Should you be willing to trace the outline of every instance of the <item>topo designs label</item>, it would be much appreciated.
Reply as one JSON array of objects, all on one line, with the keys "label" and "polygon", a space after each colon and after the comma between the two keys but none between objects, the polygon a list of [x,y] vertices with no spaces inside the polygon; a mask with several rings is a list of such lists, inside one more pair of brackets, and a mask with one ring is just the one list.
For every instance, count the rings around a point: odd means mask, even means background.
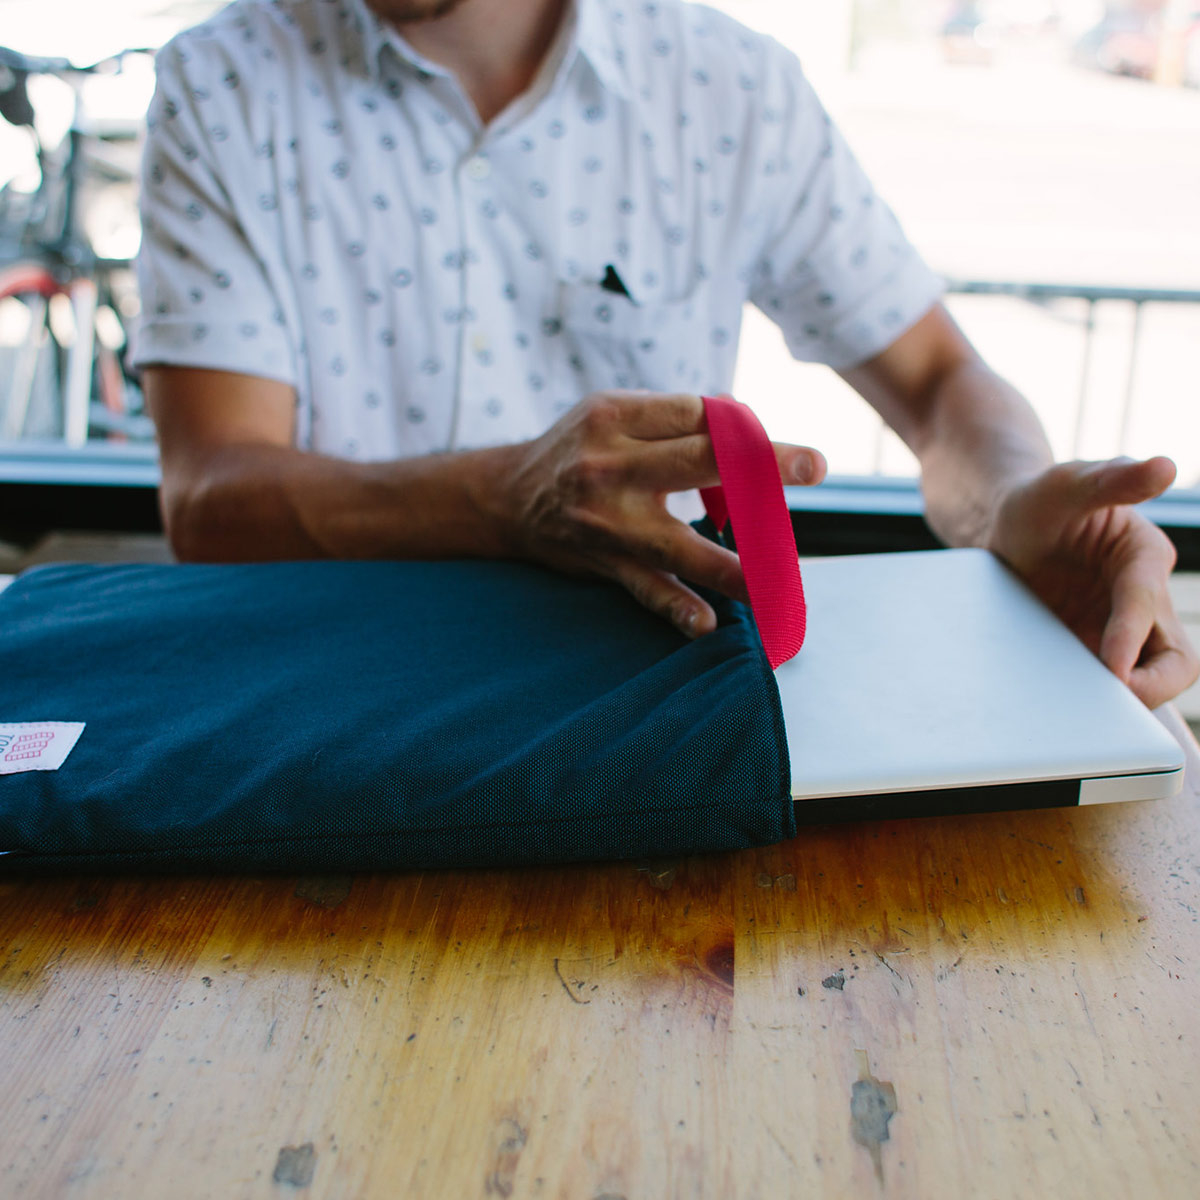
[{"label": "topo designs label", "polygon": [[85,728],[85,723],[63,722],[26,722],[0,725],[0,776],[36,770],[53,771],[61,767]]}]

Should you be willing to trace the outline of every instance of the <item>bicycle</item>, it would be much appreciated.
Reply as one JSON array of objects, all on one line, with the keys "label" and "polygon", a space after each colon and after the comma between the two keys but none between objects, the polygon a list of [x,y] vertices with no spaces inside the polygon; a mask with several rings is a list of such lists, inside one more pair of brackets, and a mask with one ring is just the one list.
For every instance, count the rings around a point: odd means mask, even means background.
[{"label": "bicycle", "polygon": [[[0,351],[8,344],[13,359],[6,392],[0,373],[0,441],[33,436],[58,436],[71,448],[84,447],[90,436],[150,442],[154,434],[136,380],[124,366],[125,320],[138,310],[131,259],[98,254],[84,222],[84,196],[115,186],[132,189],[137,171],[110,152],[121,145],[135,154],[142,128],[136,120],[105,129],[88,120],[83,97],[85,82],[93,76],[122,72],[127,57],[152,53],[146,49],[126,50],[84,67],[64,59],[31,57],[0,46],[0,113],[11,125],[28,130],[34,141],[39,178],[34,192],[20,192],[10,182],[0,189]],[[72,87],[73,111],[68,130],[58,143],[48,145],[41,135],[27,84],[34,76],[54,76]]]}]

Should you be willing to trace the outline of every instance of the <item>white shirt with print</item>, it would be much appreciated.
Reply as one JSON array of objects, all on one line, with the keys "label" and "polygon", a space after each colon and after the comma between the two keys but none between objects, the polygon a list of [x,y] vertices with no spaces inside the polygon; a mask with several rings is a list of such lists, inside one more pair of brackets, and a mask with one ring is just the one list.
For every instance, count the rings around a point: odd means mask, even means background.
[{"label": "white shirt with print", "polygon": [[161,50],[143,173],[143,245],[138,267],[144,307],[133,362],[204,367],[271,377],[296,388],[298,445],[342,458],[383,459],[534,438],[587,393],[612,387],[708,393],[730,389],[743,305],[749,299],[781,326],[793,355],[842,369],[878,353],[930,308],[942,292],[830,121],[792,53],[718,12],[689,3],[577,0],[534,88],[485,128],[453,75],[417,54],[359,0],[240,0]]}]

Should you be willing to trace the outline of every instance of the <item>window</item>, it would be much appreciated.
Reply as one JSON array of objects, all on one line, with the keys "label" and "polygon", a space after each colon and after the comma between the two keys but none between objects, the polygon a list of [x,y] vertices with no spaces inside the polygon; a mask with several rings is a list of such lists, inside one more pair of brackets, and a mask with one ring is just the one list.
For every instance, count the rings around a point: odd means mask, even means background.
[{"label": "window", "polygon": [[[995,0],[937,3],[926,0],[831,0],[824,4],[781,4],[773,0],[715,0],[717,6],[795,48],[822,97],[914,241],[949,284],[948,305],[981,351],[1035,404],[1060,458],[1170,452],[1181,470],[1172,501],[1155,509],[1177,527],[1200,525],[1200,405],[1196,403],[1200,361],[1200,0]],[[84,395],[73,419],[54,407],[55,397],[33,390],[17,411],[11,397],[29,309],[0,300],[0,438],[0,478],[146,487],[154,480],[153,448],[135,385],[112,374],[123,322],[137,306],[126,274],[117,269],[93,314],[96,354],[108,350],[107,367],[83,371],[83,389],[108,383],[106,395]],[[817,445],[827,454],[834,480],[819,493],[795,493],[796,504],[850,511],[918,513],[912,456],[832,371],[792,361],[770,321],[753,309],[746,314],[735,391],[759,410],[774,437]],[[98,7],[84,0],[8,0],[3,36],[15,49],[87,63],[128,45],[153,45],[220,6],[207,0],[184,6],[139,0]],[[146,63],[130,61],[122,77],[32,81],[31,92],[61,139],[78,94],[96,116],[134,131],[149,91]],[[95,246],[117,260],[132,253],[128,152],[137,146],[128,136],[87,146],[88,221],[101,227]],[[14,258],[11,234],[23,193],[38,182],[28,130],[0,123],[0,186],[19,178],[0,199],[0,263]],[[78,298],[59,293],[48,298],[49,329],[67,343],[78,330]]]},{"label": "window", "polygon": [[[1200,484],[1200,221],[1200,5],[1146,2],[1107,6],[1085,0],[999,0],[941,5],[909,0],[782,6],[763,0],[719,0],[718,7],[775,35],[796,52],[873,179],[931,265],[949,281],[948,306],[987,359],[1034,403],[1059,458],[1170,453],[1178,462],[1181,488]],[[826,369],[793,363],[775,330],[760,313],[747,312],[737,379],[738,395],[758,406],[774,437],[819,445],[837,476],[913,476],[915,460],[854,393]]]}]

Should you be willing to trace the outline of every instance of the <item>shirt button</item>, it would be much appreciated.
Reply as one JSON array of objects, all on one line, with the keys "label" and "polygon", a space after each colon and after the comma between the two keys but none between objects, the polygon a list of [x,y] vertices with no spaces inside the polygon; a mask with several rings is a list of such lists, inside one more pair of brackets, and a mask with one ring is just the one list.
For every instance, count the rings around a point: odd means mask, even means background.
[{"label": "shirt button", "polygon": [[470,159],[466,165],[466,173],[471,180],[481,182],[489,178],[492,170],[489,161],[485,158],[476,156]]},{"label": "shirt button", "polygon": [[476,333],[473,337],[471,343],[473,351],[478,354],[486,353],[490,347],[490,342],[487,336],[482,333]]}]

